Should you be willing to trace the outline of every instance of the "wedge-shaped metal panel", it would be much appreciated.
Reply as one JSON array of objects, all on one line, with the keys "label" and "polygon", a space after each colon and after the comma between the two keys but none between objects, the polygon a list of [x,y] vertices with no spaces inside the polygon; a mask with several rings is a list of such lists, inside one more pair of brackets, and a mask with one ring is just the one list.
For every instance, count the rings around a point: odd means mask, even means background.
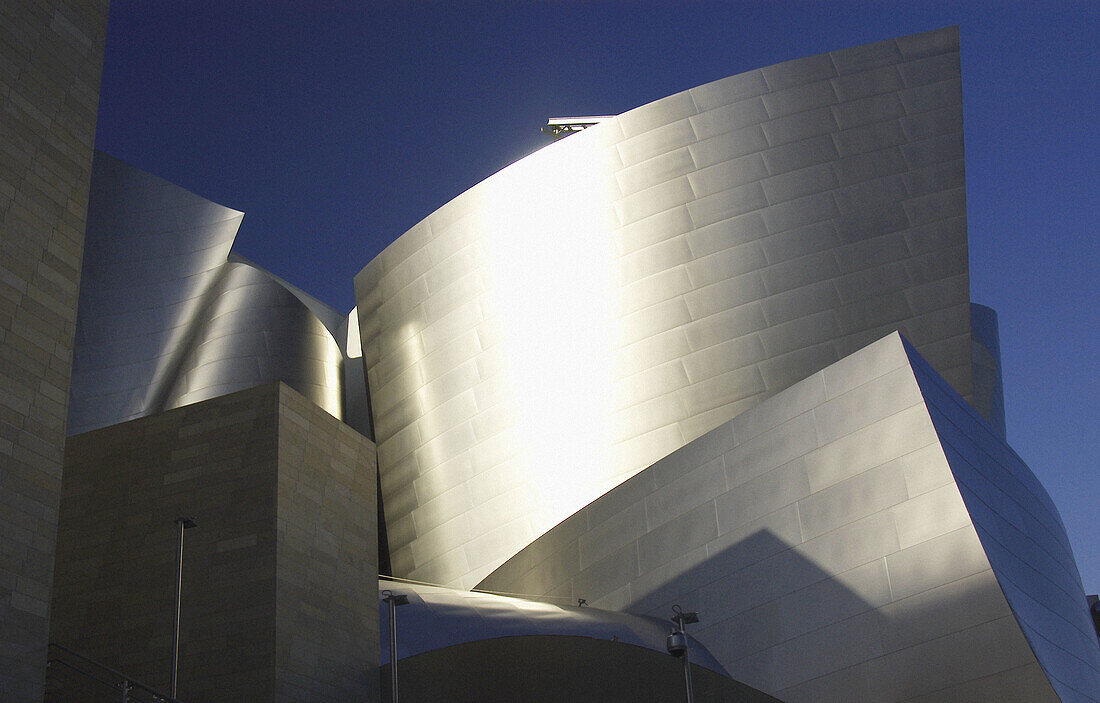
[{"label": "wedge-shaped metal panel", "polygon": [[655,463],[547,532],[479,584],[479,588],[586,599],[596,606],[658,616],[675,602],[700,612],[699,637],[733,677],[788,701],[846,700],[1095,701],[1100,690],[1100,655],[1077,570],[1057,511],[1034,476],[991,427],[896,332],[813,375]]}]

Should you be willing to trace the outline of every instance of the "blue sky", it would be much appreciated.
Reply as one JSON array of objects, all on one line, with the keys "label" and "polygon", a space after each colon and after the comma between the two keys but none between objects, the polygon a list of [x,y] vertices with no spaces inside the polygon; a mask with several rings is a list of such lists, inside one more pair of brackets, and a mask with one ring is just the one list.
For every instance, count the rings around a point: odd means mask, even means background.
[{"label": "blue sky", "polygon": [[1098,397],[1100,393],[1100,128],[1100,2],[887,2],[883,1],[607,2],[501,0],[497,2],[289,2],[112,0],[96,146],[221,204],[247,213],[236,246],[241,254],[346,312],[353,304],[352,277],[381,249],[432,211],[487,176],[547,143],[539,129],[550,115],[615,114],[714,79],[791,59],[953,24],[961,31],[972,299],[999,312],[1009,441],[1049,489],[1066,522],[1087,593],[1100,590]]}]

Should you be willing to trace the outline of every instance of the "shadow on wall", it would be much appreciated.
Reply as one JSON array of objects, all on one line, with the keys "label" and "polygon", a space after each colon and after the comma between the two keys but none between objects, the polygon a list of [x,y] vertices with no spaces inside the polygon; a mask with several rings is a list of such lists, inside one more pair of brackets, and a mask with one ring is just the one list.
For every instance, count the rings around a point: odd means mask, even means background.
[{"label": "shadow on wall", "polygon": [[[673,604],[699,612],[700,624],[692,627],[692,634],[705,644],[734,677],[764,690],[780,690],[797,681],[809,679],[842,666],[853,665],[881,652],[881,632],[888,626],[876,609],[890,598],[884,558],[862,565],[853,550],[851,571],[832,575],[798,552],[788,540],[764,528],[706,556],[701,563],[684,571],[669,569],[668,581],[641,592],[644,585],[635,580],[631,588],[639,596],[627,611],[661,617],[670,612]],[[843,639],[845,647],[829,646],[836,636]],[[819,647],[812,644],[815,632],[821,632]],[[798,530],[797,516],[792,524]],[[844,551],[849,545],[838,545]]]},{"label": "shadow on wall", "polygon": [[[891,584],[886,556],[862,561],[857,543],[838,541],[832,559],[851,563],[849,570],[830,575],[770,530],[761,530],[732,544],[641,595],[627,611],[660,617],[676,603],[699,612],[701,622],[691,630],[737,680],[792,701],[814,701],[839,690],[868,701],[901,700],[930,693],[930,686],[983,700],[1039,701],[1056,699],[1008,607],[990,567],[925,591],[919,582],[901,580]],[[943,561],[955,561],[960,572],[973,572],[980,555],[968,546],[977,539],[969,525],[940,537],[929,555],[928,573],[939,575]],[[999,672],[1009,672],[991,680],[980,679]]]}]

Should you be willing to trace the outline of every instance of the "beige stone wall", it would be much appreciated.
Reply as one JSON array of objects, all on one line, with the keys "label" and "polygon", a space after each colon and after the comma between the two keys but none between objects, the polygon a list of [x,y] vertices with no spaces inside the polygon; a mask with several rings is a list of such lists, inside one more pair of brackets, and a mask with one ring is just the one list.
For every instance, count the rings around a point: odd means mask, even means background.
[{"label": "beige stone wall", "polygon": [[374,699],[378,692],[379,630],[377,603],[377,577],[376,445],[290,388],[281,385],[278,497],[278,545],[275,658],[277,702],[339,703]]},{"label": "beige stone wall", "polygon": [[[69,438],[62,504],[51,638],[166,692],[170,679],[177,534],[173,519],[184,514],[199,524],[186,533],[178,698],[188,701],[327,701],[368,699],[377,692],[376,530],[374,445],[283,384],[270,384]],[[76,701],[70,689],[59,700]]]},{"label": "beige stone wall", "polygon": [[107,0],[57,1],[6,0],[0,4],[0,406],[0,688],[6,701],[41,701],[69,380],[89,181],[107,17]]}]

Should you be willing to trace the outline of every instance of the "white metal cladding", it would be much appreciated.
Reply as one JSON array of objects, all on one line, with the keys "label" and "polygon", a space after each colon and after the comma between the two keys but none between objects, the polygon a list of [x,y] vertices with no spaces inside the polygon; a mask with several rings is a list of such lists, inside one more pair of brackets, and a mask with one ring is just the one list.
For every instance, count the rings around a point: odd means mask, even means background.
[{"label": "white metal cladding", "polygon": [[271,381],[284,381],[336,417],[342,417],[341,349],[315,311],[337,320],[341,317],[306,295],[247,262],[229,261],[231,247],[244,214],[211,202],[101,152],[96,152],[93,167],[70,394],[68,434],[75,434]]},{"label": "white metal cladding", "polygon": [[660,616],[675,602],[700,612],[694,632],[733,677],[789,702],[831,700],[910,701],[1095,701],[1100,679],[1100,648],[1091,629],[1080,580],[1057,512],[1029,469],[895,333],[813,375],[654,464],[550,530],[479,584],[479,588],[585,599],[595,607]]},{"label": "white metal cladding", "polygon": [[644,467],[786,387],[888,333],[900,328],[963,395],[969,398],[972,378],[958,31],[947,29],[802,59],[717,81],[643,106],[542,149],[457,197],[400,237],[357,275],[356,290],[394,574],[458,586],[471,586],[545,530]]}]

